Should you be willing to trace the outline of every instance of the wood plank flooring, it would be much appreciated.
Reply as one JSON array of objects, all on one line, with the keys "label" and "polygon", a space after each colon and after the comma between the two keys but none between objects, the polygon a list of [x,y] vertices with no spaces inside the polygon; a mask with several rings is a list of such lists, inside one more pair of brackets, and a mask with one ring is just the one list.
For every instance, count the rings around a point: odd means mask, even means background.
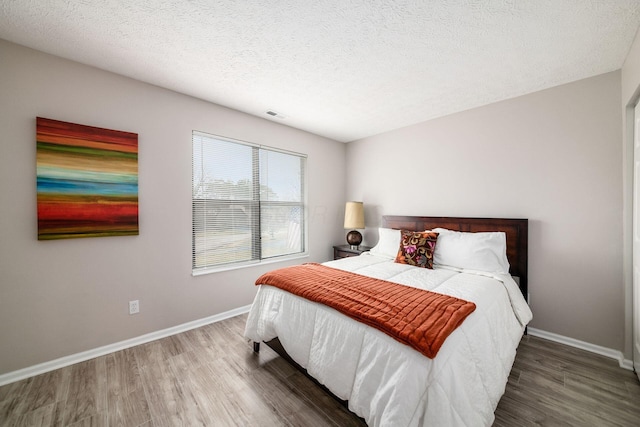
[{"label": "wood plank flooring", "polygon": [[634,372],[620,368],[617,362],[605,357],[571,347],[527,335],[521,340],[505,393],[498,405],[494,426],[538,426],[542,425],[557,426],[640,426],[640,383]]},{"label": "wood plank flooring", "polygon": [[[365,426],[363,422],[264,344],[259,355],[253,353],[251,346],[242,336],[246,314],[167,338],[138,346],[0,387],[0,426],[140,426],[144,427],[193,426]],[[574,426],[640,426],[640,384],[633,373],[622,369],[612,360],[530,336],[524,336],[505,393],[497,408],[495,426],[563,425]]]}]

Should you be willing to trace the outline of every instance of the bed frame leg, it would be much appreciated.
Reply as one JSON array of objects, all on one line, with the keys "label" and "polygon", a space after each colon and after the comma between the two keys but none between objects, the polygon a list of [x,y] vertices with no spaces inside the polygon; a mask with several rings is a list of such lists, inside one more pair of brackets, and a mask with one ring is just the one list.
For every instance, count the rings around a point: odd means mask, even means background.
[{"label": "bed frame leg", "polygon": [[259,353],[260,349],[260,342],[253,342],[253,350],[255,353]]}]

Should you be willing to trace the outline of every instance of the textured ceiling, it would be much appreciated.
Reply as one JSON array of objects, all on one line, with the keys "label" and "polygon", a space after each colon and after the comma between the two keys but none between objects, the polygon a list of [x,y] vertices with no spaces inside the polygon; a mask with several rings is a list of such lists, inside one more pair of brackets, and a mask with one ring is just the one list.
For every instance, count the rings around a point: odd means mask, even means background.
[{"label": "textured ceiling", "polygon": [[[0,0],[0,38],[170,89],[314,133],[346,142],[449,114],[621,68],[640,23],[640,0],[302,0],[298,1],[170,0]],[[286,117],[276,119],[266,114],[271,109]]]}]

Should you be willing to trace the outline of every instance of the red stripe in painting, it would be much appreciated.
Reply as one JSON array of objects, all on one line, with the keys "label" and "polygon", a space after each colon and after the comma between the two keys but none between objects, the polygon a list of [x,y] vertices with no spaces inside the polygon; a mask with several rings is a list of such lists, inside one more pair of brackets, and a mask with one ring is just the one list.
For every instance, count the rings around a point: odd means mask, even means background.
[{"label": "red stripe in painting", "polygon": [[119,222],[128,218],[130,221],[133,217],[137,223],[138,208],[138,204],[134,202],[109,202],[105,203],[97,202],[91,203],[83,202],[79,203],[75,202],[52,202],[40,201],[38,205],[38,218],[43,221],[52,220],[85,221],[108,222]]}]

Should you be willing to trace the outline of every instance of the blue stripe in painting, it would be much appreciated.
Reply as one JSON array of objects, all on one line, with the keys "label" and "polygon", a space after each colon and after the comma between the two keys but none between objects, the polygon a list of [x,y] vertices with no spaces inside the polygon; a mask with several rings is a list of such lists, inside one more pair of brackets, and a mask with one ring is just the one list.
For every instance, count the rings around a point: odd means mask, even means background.
[{"label": "blue stripe in painting", "polygon": [[115,173],[88,171],[77,170],[55,167],[37,166],[37,178],[44,178],[77,181],[83,181],[105,183],[129,183],[127,184],[137,183],[138,179],[137,173]]},{"label": "blue stripe in painting", "polygon": [[126,196],[137,196],[138,191],[138,187],[137,183],[133,184],[119,183],[106,183],[66,180],[55,179],[42,177],[37,177],[37,193],[50,194],[54,193],[59,194],[97,195]]}]

